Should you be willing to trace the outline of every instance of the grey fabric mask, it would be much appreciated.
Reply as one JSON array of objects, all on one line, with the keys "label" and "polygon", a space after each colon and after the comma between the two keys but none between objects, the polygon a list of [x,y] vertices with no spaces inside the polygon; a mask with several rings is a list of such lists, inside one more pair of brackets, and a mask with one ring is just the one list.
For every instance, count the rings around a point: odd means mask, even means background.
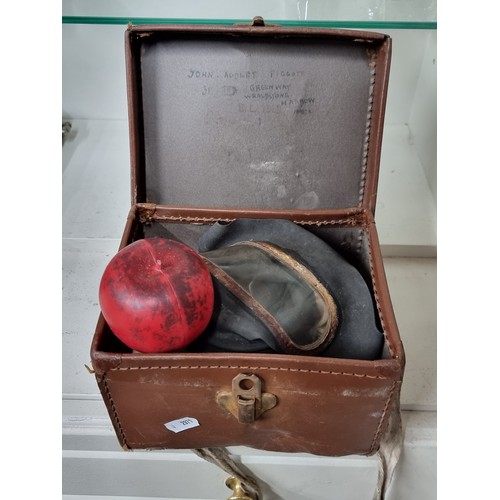
[{"label": "grey fabric mask", "polygon": [[240,219],[228,224],[216,223],[202,235],[199,244],[199,251],[205,259],[214,279],[216,306],[211,324],[205,333],[192,345],[192,349],[206,351],[263,352],[313,355],[358,359],[377,359],[381,355],[383,336],[377,327],[373,299],[368,286],[358,270],[325,242],[305,229],[287,220]]}]

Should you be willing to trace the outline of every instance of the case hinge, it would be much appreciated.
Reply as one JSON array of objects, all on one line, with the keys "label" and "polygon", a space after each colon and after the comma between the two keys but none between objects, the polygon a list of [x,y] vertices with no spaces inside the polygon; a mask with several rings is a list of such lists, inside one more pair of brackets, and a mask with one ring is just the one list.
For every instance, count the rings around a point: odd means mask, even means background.
[{"label": "case hinge", "polygon": [[259,377],[253,374],[238,374],[232,381],[232,388],[231,392],[220,392],[217,396],[217,400],[218,404],[230,412],[237,418],[240,423],[252,423],[262,415],[266,411],[271,409],[276,406],[278,399],[274,394],[262,392],[262,383]]},{"label": "case hinge", "polygon": [[143,223],[150,223],[156,211],[157,204],[153,203],[138,203],[137,205],[139,216],[140,222]]}]

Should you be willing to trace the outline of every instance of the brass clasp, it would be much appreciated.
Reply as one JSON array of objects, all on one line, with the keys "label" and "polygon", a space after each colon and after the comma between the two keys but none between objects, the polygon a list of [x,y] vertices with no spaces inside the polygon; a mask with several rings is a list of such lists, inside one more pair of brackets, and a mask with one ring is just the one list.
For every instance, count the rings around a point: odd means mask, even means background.
[{"label": "brass clasp", "polygon": [[270,393],[262,392],[262,383],[260,378],[253,374],[238,374],[232,381],[232,388],[231,392],[220,392],[217,396],[217,400],[218,404],[230,412],[237,418],[240,423],[252,423],[262,415],[266,411],[276,406],[278,401],[276,396]]}]

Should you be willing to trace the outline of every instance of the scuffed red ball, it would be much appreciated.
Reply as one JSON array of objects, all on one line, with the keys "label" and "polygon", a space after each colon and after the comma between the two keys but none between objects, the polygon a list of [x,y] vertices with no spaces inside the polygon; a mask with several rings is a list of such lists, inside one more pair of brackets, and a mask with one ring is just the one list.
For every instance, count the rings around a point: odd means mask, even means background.
[{"label": "scuffed red ball", "polygon": [[168,352],[183,349],[200,335],[209,323],[213,311],[214,294],[211,276],[202,258],[188,246],[173,240],[158,238],[151,238],[136,241],[119,251],[108,264],[101,279],[99,291],[99,301],[103,315],[114,334],[131,349],[146,353]]}]

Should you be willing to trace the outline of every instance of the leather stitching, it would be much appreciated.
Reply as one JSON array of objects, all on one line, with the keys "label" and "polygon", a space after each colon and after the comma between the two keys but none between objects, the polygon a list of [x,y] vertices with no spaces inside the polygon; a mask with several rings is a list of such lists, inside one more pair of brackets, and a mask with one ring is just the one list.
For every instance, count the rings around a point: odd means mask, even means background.
[{"label": "leather stitching", "polygon": [[376,71],[376,63],[377,55],[376,51],[369,51],[370,61],[369,60],[370,74],[370,83],[368,97],[368,108],[365,133],[365,137],[363,147],[362,169],[358,203],[361,207],[363,200],[365,191],[369,146],[371,130],[371,125],[373,106]]},{"label": "leather stitching", "polygon": [[[106,395],[110,404],[112,412],[112,416],[117,428],[119,431],[121,439],[125,446],[129,447],[125,434],[124,430],[120,422],[116,409],[113,398],[110,391],[107,381],[106,375],[104,374],[102,379],[105,390]],[[137,442],[133,444],[138,444]]]},{"label": "leather stitching", "polygon": [[367,454],[372,455],[377,451],[378,445],[377,447],[382,430],[384,426],[389,408],[393,400],[395,392],[399,385],[401,381],[395,381],[392,387],[388,397],[384,408],[383,413],[376,431],[370,447],[370,452]]},{"label": "leather stitching", "polygon": [[168,369],[173,370],[177,369],[181,370],[190,369],[225,369],[248,370],[252,371],[259,370],[280,371],[306,373],[329,375],[350,376],[360,378],[364,378],[386,380],[390,380],[393,378],[389,376],[362,374],[358,373],[323,370],[318,370],[298,368],[273,367],[265,366],[222,365],[168,365],[166,366],[152,366],[118,367],[110,368],[109,371],[123,371],[146,370],[159,370]]},{"label": "leather stitching", "polygon": [[[208,217],[185,216],[165,215],[160,215],[156,214],[153,221],[159,222],[163,221],[180,222],[205,223],[224,222],[232,222],[236,220],[236,218]],[[356,226],[365,224],[359,218],[353,217],[348,217],[350,218],[323,220],[293,220],[292,222],[302,226],[311,225],[321,226],[326,225],[345,225]]]}]

